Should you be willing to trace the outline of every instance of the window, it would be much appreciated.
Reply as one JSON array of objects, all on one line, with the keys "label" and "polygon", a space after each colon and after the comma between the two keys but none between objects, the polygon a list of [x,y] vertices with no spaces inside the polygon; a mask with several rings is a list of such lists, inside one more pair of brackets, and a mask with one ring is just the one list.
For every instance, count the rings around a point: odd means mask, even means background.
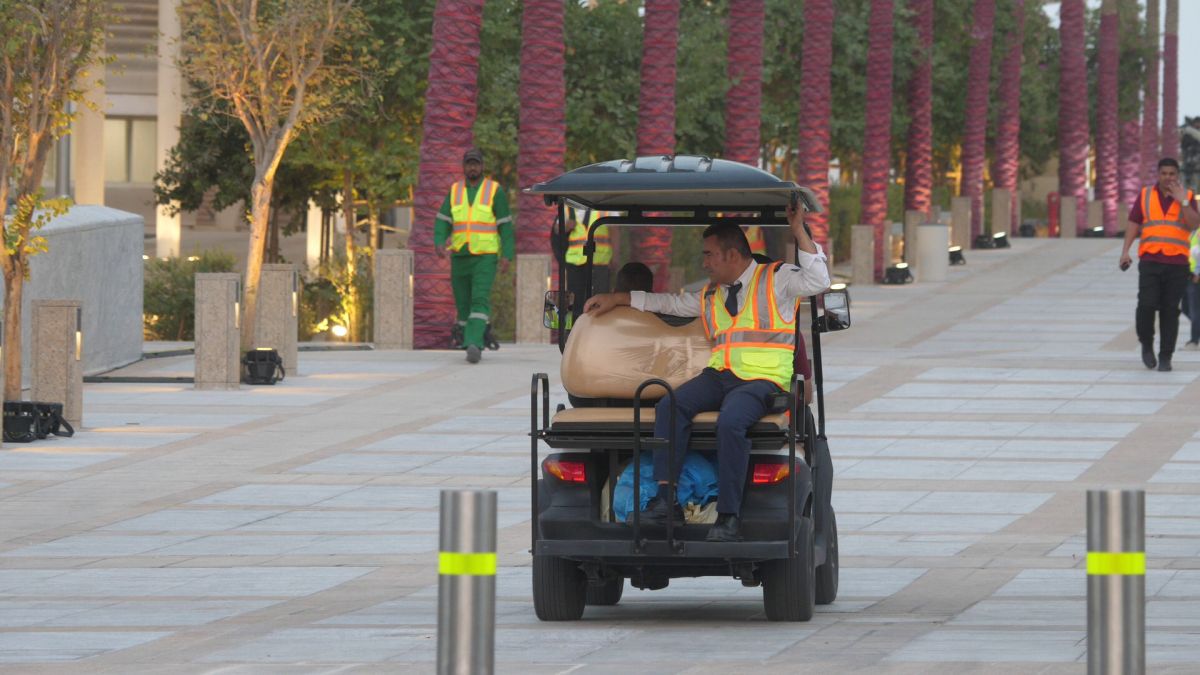
[{"label": "window", "polygon": [[152,182],[156,168],[156,123],[155,119],[110,117],[105,119],[105,174],[106,183],[124,183],[147,184]]}]

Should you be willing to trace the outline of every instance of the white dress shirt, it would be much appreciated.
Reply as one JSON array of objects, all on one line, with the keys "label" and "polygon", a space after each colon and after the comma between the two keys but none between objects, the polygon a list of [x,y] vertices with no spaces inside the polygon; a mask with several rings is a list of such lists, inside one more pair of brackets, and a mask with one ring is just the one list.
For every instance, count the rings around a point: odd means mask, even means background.
[{"label": "white dress shirt", "polygon": [[[824,292],[830,286],[830,278],[823,250],[818,243],[816,255],[799,250],[799,265],[783,264],[774,276],[774,291],[780,314],[785,321],[791,321],[794,316],[796,299]],[[630,291],[630,304],[634,309],[682,317],[700,317],[702,304],[701,292],[677,294],[671,293],[648,293],[640,291]],[[748,289],[759,263],[752,260],[736,281],[742,284],[737,296],[739,308],[746,306]]]}]

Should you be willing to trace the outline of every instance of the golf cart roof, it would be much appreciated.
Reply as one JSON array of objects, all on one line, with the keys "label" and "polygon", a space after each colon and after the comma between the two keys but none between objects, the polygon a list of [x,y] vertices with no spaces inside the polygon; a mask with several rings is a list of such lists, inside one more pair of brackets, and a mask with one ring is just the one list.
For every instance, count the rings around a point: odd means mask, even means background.
[{"label": "golf cart roof", "polygon": [[548,205],[562,198],[591,209],[607,211],[639,211],[643,209],[720,211],[786,209],[793,193],[798,193],[800,201],[808,212],[821,212],[820,204],[811,190],[781,179],[766,171],[738,162],[692,155],[657,155],[603,162],[582,167],[526,189],[527,193],[543,195]]}]

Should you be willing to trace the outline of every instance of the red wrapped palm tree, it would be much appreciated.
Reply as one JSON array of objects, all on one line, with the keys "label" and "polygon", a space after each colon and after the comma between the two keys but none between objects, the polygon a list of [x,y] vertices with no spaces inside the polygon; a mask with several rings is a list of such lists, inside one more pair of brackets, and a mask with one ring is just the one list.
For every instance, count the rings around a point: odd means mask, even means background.
[{"label": "red wrapped palm tree", "polygon": [[1059,157],[1059,190],[1062,203],[1076,203],[1076,229],[1086,225],[1086,169],[1089,136],[1087,71],[1084,43],[1084,0],[1063,0],[1060,7],[1060,38],[1061,48],[1060,65],[1058,136],[1060,148]]},{"label": "red wrapped palm tree", "polygon": [[985,145],[988,119],[989,89],[995,10],[995,0],[975,0],[971,37],[972,46],[969,60],[962,155],[962,171],[960,195],[971,198],[971,240],[982,233],[983,213],[983,173],[986,151]]},{"label": "red wrapped palm tree", "polygon": [[436,348],[448,346],[455,310],[447,260],[436,257],[433,251],[433,226],[437,212],[454,181],[461,177],[461,159],[464,152],[472,143],[477,101],[477,76],[480,47],[479,36],[482,20],[483,0],[438,0],[434,13],[433,40],[425,105],[418,180],[414,201],[416,219],[410,244],[415,256],[414,295],[414,343],[417,348]]},{"label": "red wrapped palm tree", "polygon": [[928,213],[932,205],[932,64],[934,0],[910,0],[909,4],[913,14],[918,36],[918,49],[917,62],[909,83],[908,106],[910,121],[907,141],[905,179],[905,210],[913,210]]},{"label": "red wrapped palm tree", "polygon": [[1163,67],[1162,86],[1163,90],[1162,111],[1162,135],[1161,156],[1179,158],[1180,146],[1178,110],[1178,41],[1179,7],[1178,0],[1165,0],[1165,19],[1163,37]]},{"label": "red wrapped palm tree", "polygon": [[1146,0],[1145,46],[1148,52],[1144,75],[1145,86],[1143,95],[1141,184],[1153,183],[1157,178],[1157,163],[1160,158],[1160,145],[1161,139],[1158,114],[1159,110],[1159,35],[1158,31],[1159,19],[1159,0]]},{"label": "red wrapped palm tree", "polygon": [[1019,202],[1018,188],[1020,144],[1020,102],[1021,74],[1024,34],[1025,0],[1014,0],[1012,6],[1014,26],[1012,31],[1007,36],[1007,50],[1003,61],[998,94],[999,113],[996,130],[992,177],[995,186],[1009,191],[1011,202],[1010,207],[1011,221],[1008,225],[1009,231],[1015,233],[1020,215],[1017,206]]},{"label": "red wrapped palm tree", "polygon": [[[674,153],[675,137],[675,90],[679,13],[679,0],[646,0],[645,4],[637,144],[637,155],[670,155]],[[669,276],[671,229],[662,227],[633,227],[631,231],[631,243],[638,259],[652,269],[655,280],[655,291],[667,290]]]},{"label": "red wrapped palm tree", "polygon": [[1101,9],[1097,87],[1096,173],[1097,177],[1096,196],[1103,206],[1103,226],[1106,233],[1111,235],[1117,231],[1118,171],[1118,92],[1119,22],[1116,0],[1104,0]]},{"label": "red wrapped palm tree", "polygon": [[885,251],[885,236],[888,225],[888,190],[890,166],[894,0],[872,0],[869,24],[867,75],[868,89],[866,104],[862,159],[861,222],[874,227],[875,251],[874,273],[876,281],[881,280],[886,266],[891,262],[891,251]]},{"label": "red wrapped palm tree", "polygon": [[[518,96],[520,103],[518,141],[518,181],[521,189],[552,178],[562,171],[565,151],[565,97],[563,23],[564,7],[562,0],[527,0],[523,3],[522,26],[522,42]],[[548,234],[556,213],[541,198],[521,192],[518,197],[519,226],[517,230],[517,250],[521,253],[549,253]]]},{"label": "red wrapped palm tree", "polygon": [[[833,0],[805,0],[804,7],[805,32],[802,49],[800,96],[798,155],[798,178],[800,183],[811,188],[822,205],[828,207],[829,185],[831,92],[832,38],[835,12]],[[828,211],[808,216],[807,221],[817,242],[826,248],[829,244]]]},{"label": "red wrapped palm tree", "polygon": [[763,54],[764,0],[734,0],[730,6],[727,71],[731,86],[726,95],[724,157],[757,166],[760,150],[760,127]]}]

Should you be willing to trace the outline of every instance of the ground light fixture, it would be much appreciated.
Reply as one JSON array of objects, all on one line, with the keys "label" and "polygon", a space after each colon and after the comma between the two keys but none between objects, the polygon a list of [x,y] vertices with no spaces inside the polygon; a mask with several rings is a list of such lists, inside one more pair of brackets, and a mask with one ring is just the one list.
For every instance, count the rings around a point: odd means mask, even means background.
[{"label": "ground light fixture", "polygon": [[1006,232],[1001,231],[993,234],[992,237],[994,245],[994,248],[1010,248],[1011,246]]},{"label": "ground light fixture", "polygon": [[909,268],[908,263],[900,262],[886,269],[882,283],[886,285],[900,285],[913,282],[914,278]]},{"label": "ground light fixture", "polygon": [[340,339],[344,338],[348,335],[348,331],[346,327],[341,325],[336,324],[330,327],[330,331],[334,336]]},{"label": "ground light fixture", "polygon": [[1088,237],[1099,238],[1104,238],[1104,230],[1102,226],[1096,226],[1086,229],[1084,232],[1084,236]]},{"label": "ground light fixture", "polygon": [[975,249],[990,249],[995,248],[996,243],[992,236],[987,234],[979,234],[973,241],[972,247]]},{"label": "ground light fixture", "polygon": [[966,261],[963,253],[962,246],[952,246],[948,248],[949,264],[952,265],[965,265]]}]

